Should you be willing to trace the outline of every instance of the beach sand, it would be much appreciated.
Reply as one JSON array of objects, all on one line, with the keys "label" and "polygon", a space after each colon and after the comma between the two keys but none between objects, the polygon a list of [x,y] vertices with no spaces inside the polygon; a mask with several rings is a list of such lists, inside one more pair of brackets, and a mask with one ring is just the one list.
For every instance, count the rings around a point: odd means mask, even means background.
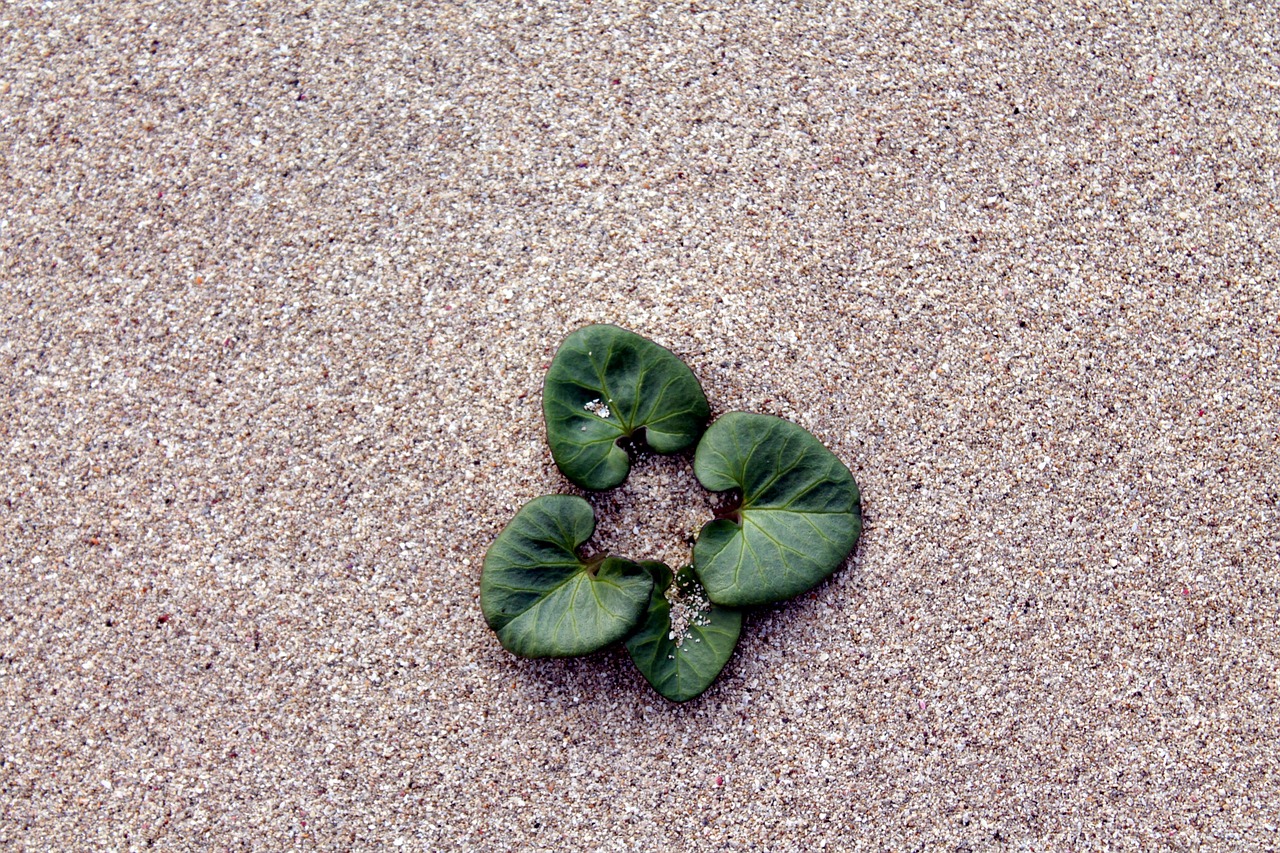
[{"label": "beach sand", "polygon": [[[0,708],[0,847],[23,849],[895,850],[1276,849],[1280,678],[1280,192],[1280,13],[1267,4],[1175,2],[1137,12],[1120,4],[596,3],[310,3],[13,3],[0,10]],[[674,350],[700,377],[715,414],[742,409],[790,418],[814,433],[850,467],[862,489],[867,529],[847,566],[800,599],[749,614],[736,655],[702,698],[675,706],[654,693],[620,650],[564,661],[524,661],[504,652],[479,611],[484,551],[521,504],[544,493],[579,493],[554,469],[542,430],[541,382],[557,344],[577,326],[615,322]],[[624,488],[596,497],[599,548],[679,564],[710,507],[684,456],[641,458]]]}]

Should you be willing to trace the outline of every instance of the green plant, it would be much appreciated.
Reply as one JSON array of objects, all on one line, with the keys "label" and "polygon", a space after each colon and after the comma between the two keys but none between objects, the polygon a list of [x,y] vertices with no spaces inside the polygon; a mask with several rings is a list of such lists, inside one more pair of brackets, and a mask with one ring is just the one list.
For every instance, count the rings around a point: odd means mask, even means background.
[{"label": "green plant", "polygon": [[586,654],[623,640],[638,670],[661,695],[677,703],[693,698],[709,687],[732,655],[742,627],[743,608],[786,600],[807,591],[835,572],[853,549],[861,530],[860,492],[848,468],[802,426],[771,416],[732,411],[706,427],[711,411],[696,377],[673,353],[640,336],[612,325],[593,325],[572,333],[557,351],[544,384],[543,405],[548,441],[558,467],[574,484],[596,491],[623,483],[630,469],[629,445],[642,443],[660,453],[674,453],[697,442],[693,472],[707,490],[727,493],[722,509],[701,529],[694,546],[692,564],[674,572],[663,563],[587,554],[584,549],[596,526],[591,504],[579,496],[547,495],[528,502],[498,536],[486,555],[481,580],[481,608],[504,648],[525,657],[560,657]]}]

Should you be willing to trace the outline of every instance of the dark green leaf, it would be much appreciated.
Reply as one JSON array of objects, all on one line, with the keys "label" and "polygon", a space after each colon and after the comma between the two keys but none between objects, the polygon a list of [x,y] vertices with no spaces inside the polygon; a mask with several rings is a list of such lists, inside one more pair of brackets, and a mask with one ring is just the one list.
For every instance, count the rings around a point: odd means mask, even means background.
[{"label": "dark green leaf", "polygon": [[643,618],[653,584],[650,572],[633,562],[611,557],[592,565],[580,559],[577,549],[591,537],[595,524],[592,508],[584,498],[562,495],[538,497],[524,506],[496,539],[486,555],[481,580],[481,605],[485,618],[506,649],[525,657],[559,657],[586,654],[623,639]]},{"label": "dark green leaf", "polygon": [[681,570],[674,578],[674,604],[667,594],[673,580],[672,572],[665,564],[647,561],[641,564],[654,574],[655,582],[645,623],[626,643],[633,661],[655,690],[671,701],[683,702],[698,696],[708,688],[726,664],[736,646],[742,623],[741,612],[711,605],[689,567]]},{"label": "dark green leaf", "polygon": [[760,605],[787,599],[807,591],[835,571],[851,551],[861,531],[860,492],[851,474],[841,461],[802,427],[777,417],[736,412],[721,417],[707,430],[696,451],[694,469],[699,481],[711,491],[737,490],[741,504],[704,526],[693,549],[696,571],[712,601],[727,606]]},{"label": "dark green leaf", "polygon": [[556,463],[567,478],[583,488],[599,490],[615,487],[625,480],[630,468],[629,455],[619,440],[643,437],[646,444],[657,453],[673,453],[690,445],[699,436],[709,416],[709,407],[698,381],[686,365],[668,350],[636,334],[611,325],[592,325],[573,332],[558,349],[544,383],[543,405],[548,441]]}]

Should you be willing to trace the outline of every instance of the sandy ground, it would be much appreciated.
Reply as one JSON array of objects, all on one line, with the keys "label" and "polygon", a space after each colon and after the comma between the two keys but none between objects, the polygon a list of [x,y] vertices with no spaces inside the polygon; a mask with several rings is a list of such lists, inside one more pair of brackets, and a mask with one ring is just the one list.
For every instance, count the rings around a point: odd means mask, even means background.
[{"label": "sandy ground", "polygon": [[[1128,13],[1104,4],[579,3],[6,3],[0,15],[0,848],[199,849],[800,850],[1265,850],[1280,847],[1280,627],[1280,191],[1280,15],[1270,3],[1175,2]],[[742,408],[791,418],[814,432],[848,464],[862,486],[868,527],[850,564],[801,600],[750,615],[737,654],[709,693],[682,707],[661,700],[616,650],[573,661],[520,661],[502,650],[479,614],[478,575],[487,545],[525,500],[573,490],[554,468],[541,431],[540,384],[554,348],[571,329],[598,320],[623,324],[675,350],[700,376],[716,413]],[[643,458],[625,488],[596,498],[602,548],[680,562],[709,505],[683,457]]]}]

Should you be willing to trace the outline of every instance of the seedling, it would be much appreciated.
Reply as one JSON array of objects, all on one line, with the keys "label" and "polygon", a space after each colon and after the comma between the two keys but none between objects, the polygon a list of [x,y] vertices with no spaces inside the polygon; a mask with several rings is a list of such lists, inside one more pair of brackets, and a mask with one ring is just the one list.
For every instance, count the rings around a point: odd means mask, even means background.
[{"label": "seedling", "polygon": [[584,552],[595,527],[594,513],[586,499],[552,494],[531,500],[500,533],[486,555],[481,582],[481,611],[505,648],[524,657],[561,657],[588,654],[624,639],[633,662],[657,692],[676,703],[692,699],[707,689],[730,659],[742,628],[743,608],[782,601],[804,593],[835,572],[851,552],[861,531],[860,493],[852,475],[841,461],[802,427],[777,417],[732,411],[705,428],[711,411],[696,377],[673,353],[638,335],[613,326],[595,324],[572,333],[557,351],[544,384],[543,407],[551,453],[563,475],[581,487],[599,491],[622,484],[630,471],[629,447],[640,442],[659,453],[673,453],[699,441],[694,456],[694,474],[706,489],[725,493],[720,508],[702,529],[693,548],[693,564],[673,573],[665,564]]}]

